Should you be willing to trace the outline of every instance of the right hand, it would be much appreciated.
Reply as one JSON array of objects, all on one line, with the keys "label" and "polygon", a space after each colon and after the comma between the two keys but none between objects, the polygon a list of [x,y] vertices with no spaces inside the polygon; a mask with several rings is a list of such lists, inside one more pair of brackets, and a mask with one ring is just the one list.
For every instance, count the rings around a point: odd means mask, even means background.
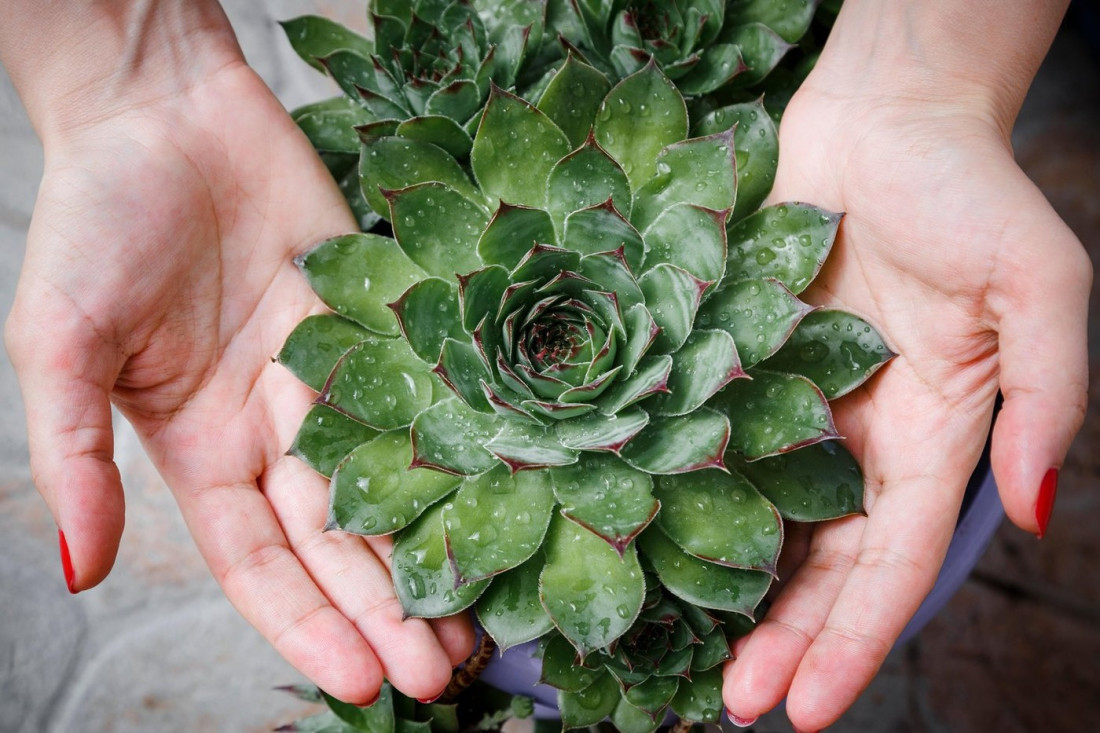
[{"label": "right hand", "polygon": [[45,126],[45,170],[28,237],[26,256],[5,338],[25,398],[33,477],[67,542],[73,570],[71,591],[85,590],[102,581],[112,566],[124,526],[123,491],[113,458],[111,402],[130,420],[172,491],[204,559],[234,605],[295,667],[329,693],[349,702],[367,703],[377,695],[383,675],[409,696],[428,699],[440,693],[473,644],[467,620],[404,620],[389,577],[387,542],[322,530],[327,512],[327,481],[284,453],[314,395],[271,359],[294,326],[319,305],[291,258],[326,237],[357,229],[336,186],[305,138],[239,54],[197,83],[109,106],[109,113]]}]

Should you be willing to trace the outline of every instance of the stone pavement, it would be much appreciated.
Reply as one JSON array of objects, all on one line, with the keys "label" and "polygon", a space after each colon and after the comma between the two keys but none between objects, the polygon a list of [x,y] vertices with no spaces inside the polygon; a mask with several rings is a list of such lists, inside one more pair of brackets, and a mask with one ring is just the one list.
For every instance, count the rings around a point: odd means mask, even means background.
[{"label": "stone pavement", "polygon": [[[301,680],[227,604],[191,543],[172,500],[128,426],[119,420],[116,452],[127,490],[127,528],[114,572],[102,586],[73,598],[66,592],[58,558],[55,526],[30,482],[22,403],[7,357],[0,357],[0,624],[0,733],[135,731],[264,731],[309,709],[271,688]],[[1063,471],[1057,506],[1047,539],[1041,542],[1005,524],[968,583],[920,636],[892,654],[879,676],[847,716],[830,730],[849,732],[1075,731],[1095,729],[1100,718],[1100,521],[1100,387],[1094,385],[1088,421]],[[1014,136],[1019,160],[1097,259],[1100,247],[1100,60],[1071,29],[1061,35],[1031,94]],[[41,151],[9,82],[0,69],[0,313],[10,307],[41,167]],[[318,77],[290,53],[274,20],[317,10],[355,23],[362,3],[286,0],[262,3],[234,0],[225,3],[250,61],[289,107],[323,96]],[[1100,304],[1093,300],[1093,384],[1100,382]],[[760,733],[791,730],[779,711],[754,726]]]}]

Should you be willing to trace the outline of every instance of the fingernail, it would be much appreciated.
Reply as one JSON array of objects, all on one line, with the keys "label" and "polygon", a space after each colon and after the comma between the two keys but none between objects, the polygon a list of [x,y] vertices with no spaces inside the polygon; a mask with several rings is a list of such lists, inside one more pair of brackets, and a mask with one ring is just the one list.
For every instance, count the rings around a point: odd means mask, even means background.
[{"label": "fingernail", "polygon": [[58,532],[59,545],[61,560],[64,576],[68,590],[72,594],[76,594],[75,583],[75,575],[65,535],[59,527]]},{"label": "fingernail", "polygon": [[1046,532],[1052,512],[1057,490],[1059,471],[1055,468],[1050,468],[1046,473],[1041,484],[1036,505],[1036,518],[1039,529],[1037,537],[1042,540]]},{"label": "fingernail", "polygon": [[434,697],[422,699],[418,698],[417,701],[422,704],[430,704],[435,702],[442,696],[442,692]]},{"label": "fingernail", "polygon": [[726,711],[727,716],[733,725],[743,728],[746,728],[752,725],[757,721],[758,717],[759,716],[747,719],[739,717],[727,709]]},{"label": "fingernail", "polygon": [[369,708],[378,702],[381,696],[381,688],[373,698],[366,703],[359,707],[365,708]]}]

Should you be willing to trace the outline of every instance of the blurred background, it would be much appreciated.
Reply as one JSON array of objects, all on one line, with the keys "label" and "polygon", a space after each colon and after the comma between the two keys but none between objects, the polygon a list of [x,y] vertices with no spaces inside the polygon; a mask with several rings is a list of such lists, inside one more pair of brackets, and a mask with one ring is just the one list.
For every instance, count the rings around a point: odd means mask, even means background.
[{"label": "blurred background", "polygon": [[[56,527],[30,482],[22,401],[6,353],[0,356],[0,733],[143,731],[266,731],[313,710],[272,688],[302,681],[233,610],[214,583],[185,530],[171,498],[127,425],[119,420],[115,451],[127,490],[127,528],[114,572],[102,586],[73,598],[66,591],[58,556]],[[1100,716],[1100,382],[1100,303],[1094,291],[1090,332],[1091,412],[1062,470],[1057,505],[1044,541],[1004,524],[970,578],[940,614],[915,639],[894,651],[871,687],[832,731],[863,732],[1079,731],[1097,729]],[[1030,93],[1012,139],[1019,161],[1098,262],[1100,255],[1100,3],[1076,2]],[[362,28],[362,3],[316,0],[223,0],[248,59],[289,108],[327,94],[325,81],[294,56],[275,21],[314,11]],[[6,75],[0,70],[0,313],[10,309],[42,164],[42,151]],[[756,723],[756,732],[791,730],[779,710]]]}]

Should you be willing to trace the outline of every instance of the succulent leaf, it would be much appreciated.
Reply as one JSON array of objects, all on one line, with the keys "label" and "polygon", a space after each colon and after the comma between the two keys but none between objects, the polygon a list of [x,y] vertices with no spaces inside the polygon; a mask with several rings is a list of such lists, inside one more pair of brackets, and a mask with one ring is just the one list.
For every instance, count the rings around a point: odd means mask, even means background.
[{"label": "succulent leaf", "polygon": [[514,268],[530,251],[537,244],[556,245],[558,241],[553,222],[550,215],[542,209],[502,204],[493,215],[491,220],[482,233],[477,245],[477,252],[483,262],[490,265],[500,265],[508,269]]},{"label": "succulent leaf", "polygon": [[466,158],[472,149],[472,140],[469,134],[451,117],[444,115],[420,115],[401,122],[396,129],[396,135],[407,139],[434,145],[456,158]]},{"label": "succulent leaf", "polygon": [[[478,621],[502,651],[516,645],[536,639],[551,631],[554,627],[539,598],[538,583],[545,559],[540,552],[514,569],[495,578],[475,604]],[[562,640],[572,656],[576,653],[569,644]]]},{"label": "succulent leaf", "polygon": [[753,212],[762,204],[771,190],[774,181],[778,156],[778,133],[774,122],[764,107],[762,98],[752,102],[735,104],[711,111],[696,122],[693,131],[697,135],[708,135],[733,128],[737,178],[737,193],[735,206],[730,221],[739,221]]},{"label": "succulent leaf", "polygon": [[683,719],[708,723],[717,723],[723,710],[722,693],[722,676],[720,667],[692,674],[691,679],[682,683],[671,703],[672,710]]},{"label": "succulent leaf", "polygon": [[470,199],[477,199],[480,195],[466,174],[452,156],[442,148],[430,143],[394,135],[370,140],[362,145],[359,172],[364,196],[376,212],[389,219],[391,212],[383,191],[392,191],[406,189],[417,184],[432,182],[443,184]]},{"label": "succulent leaf", "polygon": [[631,377],[619,380],[613,387],[606,392],[598,403],[600,410],[603,414],[612,416],[618,414],[626,407],[654,394],[668,391],[667,383],[673,364],[672,358],[668,354],[645,359],[640,362],[637,369]]},{"label": "succulent leaf", "polygon": [[760,23],[749,23],[737,27],[729,39],[739,50],[745,69],[734,79],[736,86],[746,87],[759,83],[773,71],[783,57],[793,47],[772,29]]},{"label": "succulent leaf", "polygon": [[458,303],[458,292],[452,283],[439,278],[427,277],[411,287],[395,302],[390,305],[398,320],[401,332],[416,355],[429,364],[433,364],[437,361],[444,342],[448,338],[463,340],[467,338],[462,326]]},{"label": "succulent leaf", "polygon": [[[572,212],[596,206],[611,201],[615,210],[629,216],[632,204],[632,197],[629,182],[620,165],[598,146],[593,137],[589,137],[585,143],[557,162],[550,172],[547,184],[547,208],[556,215],[559,231],[563,230],[565,216]],[[591,246],[585,246],[586,251],[601,251]]]},{"label": "succulent leaf", "polygon": [[379,432],[327,406],[316,404],[310,408],[297,433],[288,454],[297,457],[319,473],[330,478],[337,466],[353,449],[376,438]]},{"label": "succulent leaf", "polygon": [[736,169],[733,131],[729,130],[709,136],[679,141],[664,148],[656,160],[656,174],[636,191],[632,216],[634,224],[644,230],[664,211],[675,204],[688,203],[716,211],[727,212],[733,208],[736,196]]},{"label": "succulent leaf", "polygon": [[689,414],[674,417],[654,416],[646,427],[622,449],[621,456],[631,466],[651,474],[675,474],[692,472],[707,468],[724,468],[723,457],[730,435],[730,422],[726,415],[714,410],[702,408]]},{"label": "succulent leaf", "polygon": [[478,239],[488,220],[486,212],[468,198],[445,184],[428,182],[400,190],[387,192],[390,205],[390,216],[396,240],[410,259],[432,275],[450,280],[456,272],[467,272],[479,266],[476,249]]},{"label": "succulent leaf", "polygon": [[738,474],[707,471],[690,475],[662,476],[657,478],[654,493],[663,506],[656,523],[671,540],[688,553],[708,562],[745,570],[757,570],[774,575],[783,535],[781,519],[774,506],[750,483]]},{"label": "succulent leaf", "polygon": [[[586,688],[577,692],[558,691],[558,705],[564,730],[595,725],[611,714],[621,698],[618,683],[610,674],[604,674]],[[586,0],[578,0],[582,3]]]},{"label": "succulent leaf", "polygon": [[370,333],[354,322],[332,313],[309,316],[295,327],[275,359],[300,380],[316,391],[321,391],[337,362],[351,347],[369,337]]},{"label": "succulent leaf", "polygon": [[488,369],[472,344],[447,337],[444,342],[438,362],[433,371],[468,405],[479,412],[493,412],[481,385],[491,378]]},{"label": "succulent leaf", "polygon": [[431,507],[418,519],[397,537],[393,547],[392,568],[395,591],[406,614],[423,618],[437,618],[455,614],[472,605],[489,585],[490,579],[458,586],[456,582],[445,544],[442,515],[445,503],[437,503]]},{"label": "succulent leaf", "polygon": [[767,572],[736,568],[705,561],[685,552],[659,529],[655,528],[644,532],[637,542],[666,589],[683,600],[705,608],[725,610],[751,616],[770,585],[772,578]]},{"label": "succulent leaf", "polygon": [[833,214],[814,206],[798,203],[787,203],[767,207],[731,226],[728,233],[727,277],[737,280],[773,277],[780,281],[794,294],[802,292],[818,272],[833,244],[842,215]]},{"label": "succulent leaf", "polygon": [[593,412],[570,420],[556,422],[555,427],[558,438],[565,447],[582,451],[606,451],[617,455],[622,447],[641,431],[649,421],[649,415],[643,410],[635,408],[618,411],[610,415],[599,412]]},{"label": "succulent leaf", "polygon": [[495,416],[474,410],[458,398],[451,398],[434,404],[416,416],[411,427],[413,454],[411,466],[433,468],[449,473],[471,476],[483,473],[498,465],[498,461],[484,448],[485,443],[493,437],[499,428]]},{"label": "succulent leaf", "polygon": [[635,191],[656,174],[656,159],[661,150],[684,139],[688,128],[687,110],[682,98],[671,82],[652,60],[645,67],[614,86],[600,106],[594,126],[594,135],[599,144],[620,163]]},{"label": "succulent leaf", "polygon": [[[578,451],[563,446],[552,430],[520,424],[505,423],[494,437],[485,444],[486,449],[506,464],[513,472],[528,469],[568,465],[576,462],[578,458]],[[592,409],[588,406],[582,406],[583,410]]]},{"label": "succulent leaf", "polygon": [[805,34],[813,18],[817,3],[807,0],[790,0],[778,3],[773,0],[735,0],[727,5],[727,24],[731,18],[740,23],[758,22],[772,29],[785,40],[790,43],[795,43]]},{"label": "succulent leaf", "polygon": [[673,362],[667,383],[668,392],[656,396],[645,404],[654,414],[670,416],[682,415],[695,411],[733,380],[747,376],[741,365],[734,339],[727,332],[720,330],[696,330],[690,334],[683,345],[672,357]]},{"label": "succulent leaf", "polygon": [[710,283],[700,280],[689,272],[674,265],[660,264],[644,273],[639,280],[639,284],[649,306],[649,310],[660,331],[653,343],[652,349],[656,353],[669,353],[677,351],[684,343],[690,334],[704,291]]},{"label": "succulent leaf", "polygon": [[540,579],[540,593],[543,604],[558,629],[577,649],[582,657],[593,650],[610,644],[631,626],[640,611],[645,593],[643,575],[633,544],[621,555],[604,540],[586,529],[561,517],[553,517],[546,541],[547,562]]},{"label": "succulent leaf", "polygon": [[432,504],[452,492],[461,482],[461,478],[426,469],[409,468],[413,455],[411,443],[407,430],[395,430],[384,433],[352,450],[337,467],[332,477],[328,526],[363,535],[384,535],[403,528],[413,521]]},{"label": "succulent leaf", "polygon": [[474,140],[471,163],[476,179],[487,196],[513,204],[540,207],[546,204],[546,184],[551,170],[558,161],[570,151],[570,144],[564,133],[544,114],[524,100],[494,86],[486,106]]},{"label": "succulent leaf", "polygon": [[614,251],[622,249],[625,261],[632,269],[640,267],[644,253],[644,245],[641,235],[616,209],[610,197],[605,202],[571,213],[565,220],[563,240],[565,247],[573,251],[588,255]]},{"label": "succulent leaf", "polygon": [[621,554],[625,552],[628,545],[656,516],[659,506],[652,493],[653,481],[649,475],[628,466],[613,456],[584,453],[574,465],[552,468],[550,473],[557,502],[561,505],[562,515],[602,538]]},{"label": "succulent leaf", "polygon": [[394,336],[398,334],[398,324],[387,304],[394,301],[410,286],[425,277],[426,273],[403,253],[392,239],[371,234],[349,234],[326,240],[297,259],[297,263],[313,289],[326,304],[338,313],[381,335]]},{"label": "succulent leaf", "polygon": [[324,58],[339,50],[346,50],[354,52],[367,59],[374,51],[374,44],[366,38],[329,19],[314,15],[304,15],[280,23],[295,52],[312,67],[322,72],[326,69],[319,60]]},{"label": "succulent leaf", "polygon": [[340,153],[345,155],[358,157],[361,144],[355,128],[375,121],[373,116],[360,106],[350,102],[346,96],[340,96],[297,108],[291,113],[291,117],[302,130],[319,153]]},{"label": "succulent leaf", "polygon": [[730,447],[746,458],[752,460],[782,453],[833,438],[839,437],[834,425],[830,408],[820,389],[809,380],[798,375],[778,374],[757,369],[750,372],[752,380],[736,380],[717,395],[713,404],[739,408],[730,439]]},{"label": "succulent leaf", "polygon": [[556,72],[539,99],[538,106],[566,135],[574,148],[580,148],[589,137],[599,106],[611,88],[611,84],[604,74],[582,61],[573,53],[569,51],[566,61]]},{"label": "succulent leaf", "polygon": [[726,256],[726,240],[725,213],[706,209],[691,203],[678,203],[663,211],[644,232],[645,250],[645,263],[642,269],[647,270],[659,264],[671,264],[689,272],[699,280],[711,282],[720,282],[724,272]]},{"label": "succulent leaf", "polygon": [[322,691],[322,695],[325,702],[341,722],[346,724],[353,731],[370,731],[380,733],[396,733],[396,721],[394,713],[393,691],[389,684],[383,684],[377,700],[370,707],[361,707],[343,702]]},{"label": "succulent leaf", "polygon": [[[611,715],[611,722],[620,733],[653,733],[664,721],[659,717],[631,704],[626,697],[620,697]],[[678,683],[672,678],[653,678],[665,684],[665,679],[678,687]]]},{"label": "succulent leaf", "polygon": [[623,700],[642,711],[651,724],[664,722],[660,720],[656,720],[658,711],[663,711],[671,701],[679,686],[680,678],[672,676],[665,676],[655,675],[643,682],[629,687],[623,696]]},{"label": "succulent leaf", "polygon": [[803,522],[820,521],[863,512],[863,475],[858,463],[840,441],[829,440],[783,455],[751,462],[740,461],[736,456],[727,455],[727,461],[731,461],[776,507],[784,519]]},{"label": "succulent leaf", "polygon": [[579,692],[589,687],[601,677],[601,671],[586,667],[578,661],[577,649],[562,635],[555,633],[548,636],[542,648],[542,669],[540,681],[567,692]]},{"label": "succulent leaf", "polygon": [[709,294],[697,313],[696,326],[702,328],[719,328],[730,334],[735,342],[744,368],[752,367],[775,353],[790,337],[799,323],[814,308],[801,301],[781,283],[773,278],[733,281],[727,280]]},{"label": "succulent leaf", "polygon": [[881,336],[869,323],[856,315],[835,309],[819,309],[805,317],[794,330],[786,344],[767,361],[763,368],[776,371],[803,375],[819,386],[827,399],[831,400],[847,394],[865,382],[870,376],[895,355],[886,345]]},{"label": "succulent leaf", "polygon": [[448,549],[457,583],[464,584],[490,577],[518,566],[534,555],[541,545],[550,522],[554,499],[550,478],[545,472],[528,471],[511,475],[505,467],[499,466],[482,475],[465,479],[456,494],[444,505],[443,522]]},{"label": "succulent leaf", "polygon": [[432,404],[432,387],[430,375],[424,371],[424,365],[403,339],[386,339],[371,337],[354,346],[339,360],[318,401],[379,430],[389,430],[409,426],[417,414]]}]

